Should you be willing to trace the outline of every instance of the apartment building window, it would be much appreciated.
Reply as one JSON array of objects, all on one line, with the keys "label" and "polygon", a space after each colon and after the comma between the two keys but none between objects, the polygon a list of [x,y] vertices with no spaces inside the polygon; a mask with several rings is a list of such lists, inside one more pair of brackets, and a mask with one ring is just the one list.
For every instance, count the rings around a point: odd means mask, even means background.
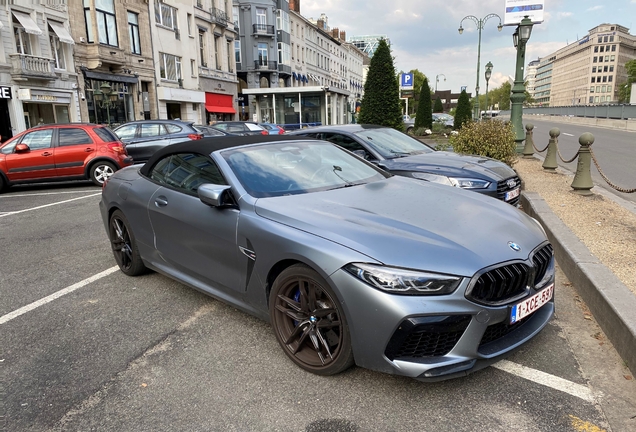
[{"label": "apartment building window", "polygon": [[198,33],[199,55],[199,61],[202,67],[207,67],[207,62],[205,37],[206,33],[205,31],[200,29]]},{"label": "apartment building window", "polygon": [[606,93],[607,91],[607,87],[604,85],[603,84],[601,91],[601,93]]},{"label": "apartment building window", "polygon": [[609,41],[609,42],[613,42],[614,40],[614,36],[610,36]]},{"label": "apartment building window", "polygon": [[300,56],[300,46],[297,45],[296,48],[296,52],[297,60],[299,63],[301,59]]},{"label": "apartment building window", "polygon": [[118,46],[117,32],[115,10],[114,0],[96,0],[95,5],[97,24],[99,43],[114,46]]},{"label": "apartment building window", "polygon": [[602,37],[598,37],[597,42],[598,43],[602,43]]},{"label": "apartment building window", "polygon": [[187,28],[188,34],[191,38],[193,36],[192,33],[192,14],[187,13]]},{"label": "apartment building window", "polygon": [[232,64],[231,60],[232,54],[231,45],[231,41],[226,41],[226,53],[228,69],[229,72],[233,72]]},{"label": "apartment building window", "polygon": [[196,0],[196,6],[199,8],[203,8],[203,1],[201,0]]},{"label": "apartment building window", "polygon": [[91,0],[83,0],[84,12],[87,35],[88,42],[92,43],[95,41],[93,29],[92,18],[91,11],[90,10]]},{"label": "apartment building window", "polygon": [[[601,56],[598,57],[598,62],[603,62],[603,57]],[[595,58],[596,60],[596,57]]]},{"label": "apartment building window", "polygon": [[[612,92],[612,87],[613,86],[609,85],[607,87],[607,92],[610,93]],[[608,95],[608,100],[610,100],[609,97]]]},{"label": "apartment building window", "polygon": [[291,43],[291,60],[294,60],[294,43]]},{"label": "apartment building window", "polygon": [[233,14],[233,21],[235,26],[239,26],[239,7],[237,6],[233,6],[232,12]]},{"label": "apartment building window", "polygon": [[600,52],[604,52],[604,46],[600,46]]},{"label": "apartment building window", "polygon": [[55,68],[57,69],[66,70],[66,59],[65,44],[72,42],[72,39],[64,27],[62,23],[57,23],[52,21],[48,21],[50,32],[50,43],[52,56],[55,62]]},{"label": "apartment building window", "polygon": [[138,14],[132,12],[128,12],[128,20],[129,32],[131,48],[131,52],[135,54],[141,54],[140,41]]},{"label": "apartment building window", "polygon": [[610,57],[610,61],[613,61],[611,62],[615,61],[615,55],[611,55]]},{"label": "apartment building window", "polygon": [[596,87],[596,91],[594,92],[599,93],[600,93],[601,86],[597,85]]},{"label": "apartment building window", "polygon": [[264,8],[256,8],[256,22],[258,26],[259,29],[264,29],[267,24],[267,20],[266,9]]},{"label": "apartment building window", "polygon": [[590,89],[590,93],[594,93],[595,86],[591,86]]},{"label": "apartment building window", "polygon": [[591,77],[591,83],[595,83],[595,77]]},{"label": "apartment building window", "polygon": [[162,2],[158,2],[155,9],[155,17],[156,23],[162,26],[170,29],[176,31],[178,30],[177,21],[177,9],[170,6]]},{"label": "apartment building window", "polygon": [[614,52],[616,51],[616,45],[612,45],[611,47],[611,51]]},{"label": "apartment building window", "polygon": [[282,10],[278,10],[277,13],[277,24],[278,30],[281,30],[287,33],[290,33],[290,21],[289,14],[286,12]]},{"label": "apartment building window", "polygon": [[613,82],[613,76],[611,75],[609,76],[608,77],[608,82]]},{"label": "apartment building window", "polygon": [[16,45],[16,49],[18,53],[28,55],[33,55],[31,44],[30,36],[23,28],[16,25],[14,28],[15,41]]},{"label": "apartment building window", "polygon": [[192,77],[196,77],[196,61],[193,59],[192,58],[190,62],[191,70],[191,75]]},{"label": "apartment building window", "polygon": [[268,44],[266,43],[258,43],[258,59],[259,65],[267,65],[268,59],[268,52],[267,48]]},{"label": "apartment building window", "polygon": [[603,83],[607,82],[607,76],[603,76],[602,81]]},{"label": "apartment building window", "polygon": [[241,55],[240,40],[235,40],[234,43],[235,61],[237,64],[241,63]]},{"label": "apartment building window", "polygon": [[214,38],[215,58],[216,68],[217,70],[221,70],[221,53],[222,47],[220,44],[220,37],[215,35]]},{"label": "apartment building window", "polygon": [[280,64],[289,65],[290,65],[290,60],[291,56],[290,51],[290,45],[285,43],[279,42],[278,45],[278,60]]},{"label": "apartment building window", "polygon": [[592,68],[592,73],[596,73],[597,67],[595,66],[593,67]]},{"label": "apartment building window", "polygon": [[164,53],[160,53],[160,78],[168,80],[173,81],[182,80],[181,65],[181,57],[169,54]]},{"label": "apartment building window", "polygon": [[609,67],[609,72],[613,72],[614,71],[614,67],[615,66],[611,65]]}]

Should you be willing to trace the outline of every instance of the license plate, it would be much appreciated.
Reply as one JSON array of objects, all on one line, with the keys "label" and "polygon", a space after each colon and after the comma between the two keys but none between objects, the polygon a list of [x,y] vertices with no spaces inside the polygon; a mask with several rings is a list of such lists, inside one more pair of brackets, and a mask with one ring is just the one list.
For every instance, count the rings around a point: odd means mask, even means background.
[{"label": "license plate", "polygon": [[520,195],[520,188],[517,188],[513,190],[505,193],[505,201],[508,201],[517,197]]},{"label": "license plate", "polygon": [[552,284],[533,296],[511,307],[510,324],[512,324],[530,315],[535,312],[552,299],[554,290],[554,284]]}]

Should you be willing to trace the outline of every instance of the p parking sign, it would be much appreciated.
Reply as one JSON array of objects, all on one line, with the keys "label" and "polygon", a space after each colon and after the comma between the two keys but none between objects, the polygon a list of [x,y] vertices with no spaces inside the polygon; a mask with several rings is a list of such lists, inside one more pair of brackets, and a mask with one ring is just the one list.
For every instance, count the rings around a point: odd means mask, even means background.
[{"label": "p parking sign", "polygon": [[403,73],[402,75],[401,73],[400,88],[403,89],[413,89],[414,81],[414,74],[412,73]]}]

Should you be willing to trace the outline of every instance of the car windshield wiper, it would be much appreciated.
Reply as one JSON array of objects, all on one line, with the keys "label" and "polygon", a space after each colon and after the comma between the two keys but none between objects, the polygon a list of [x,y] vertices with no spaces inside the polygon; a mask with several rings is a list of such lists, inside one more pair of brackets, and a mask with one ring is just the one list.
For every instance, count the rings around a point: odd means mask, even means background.
[{"label": "car windshield wiper", "polygon": [[396,155],[392,158],[396,158],[405,157],[411,155],[411,153],[407,152],[396,151],[394,150],[390,150],[390,153],[394,155]]}]

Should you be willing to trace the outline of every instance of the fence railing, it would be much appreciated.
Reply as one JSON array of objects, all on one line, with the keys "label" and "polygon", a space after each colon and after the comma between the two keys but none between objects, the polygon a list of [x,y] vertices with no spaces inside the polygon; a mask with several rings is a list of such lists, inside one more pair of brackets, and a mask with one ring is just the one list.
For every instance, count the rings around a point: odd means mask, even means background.
[{"label": "fence railing", "polygon": [[[636,119],[636,105],[624,104],[617,104],[613,105],[581,105],[553,107],[523,107],[523,114],[554,116],[567,116],[593,118],[601,118],[625,120],[630,119]],[[501,111],[499,115],[509,115],[511,111]]]},{"label": "fence railing", "polygon": [[524,158],[533,158],[534,152],[541,153],[547,151],[543,164],[543,168],[547,170],[555,170],[558,166],[557,156],[564,163],[569,163],[574,162],[578,157],[577,168],[574,179],[571,185],[575,192],[582,195],[592,195],[591,188],[594,187],[591,176],[591,161],[595,165],[604,181],[606,181],[611,188],[623,193],[636,193],[636,188],[627,188],[617,185],[608,178],[601,168],[592,148],[595,139],[592,133],[587,132],[582,134],[579,138],[579,143],[581,147],[573,157],[569,159],[564,158],[558,147],[558,139],[560,132],[559,128],[554,128],[549,131],[550,138],[546,147],[540,150],[534,143],[533,136],[534,125],[529,123],[525,125],[526,133],[525,146],[523,152]]}]

